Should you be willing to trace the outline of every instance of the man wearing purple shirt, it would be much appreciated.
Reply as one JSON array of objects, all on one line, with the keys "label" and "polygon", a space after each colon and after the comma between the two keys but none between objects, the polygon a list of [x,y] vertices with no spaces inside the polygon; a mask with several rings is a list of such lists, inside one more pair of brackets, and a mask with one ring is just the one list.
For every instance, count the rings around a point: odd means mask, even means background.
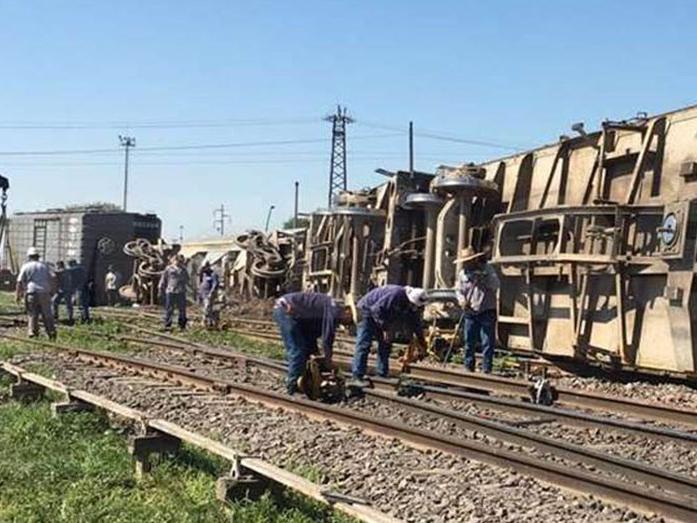
[{"label": "man wearing purple shirt", "polygon": [[325,359],[331,364],[335,334],[338,324],[351,317],[343,306],[327,295],[314,292],[295,292],[283,296],[277,300],[273,313],[274,321],[278,324],[285,347],[285,353],[288,366],[286,386],[288,393],[292,395],[298,390],[297,380],[303,375],[309,356],[317,351],[317,339],[320,338]]},{"label": "man wearing purple shirt", "polygon": [[355,386],[365,386],[369,385],[364,381],[370,349],[373,340],[378,340],[377,364],[378,376],[387,377],[389,370],[389,359],[392,335],[399,330],[407,331],[417,336],[420,342],[424,343],[420,308],[426,304],[426,295],[423,289],[397,285],[387,285],[370,290],[357,304],[361,317],[357,326],[356,346],[352,366],[352,373]]}]

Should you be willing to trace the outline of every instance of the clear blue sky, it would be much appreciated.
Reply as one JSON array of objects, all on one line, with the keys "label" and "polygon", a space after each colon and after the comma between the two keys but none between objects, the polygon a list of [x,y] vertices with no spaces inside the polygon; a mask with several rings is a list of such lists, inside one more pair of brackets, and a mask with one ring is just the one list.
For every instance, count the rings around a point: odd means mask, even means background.
[{"label": "clear blue sky", "polygon": [[[602,119],[632,117],[637,111],[660,112],[697,102],[697,40],[694,36],[697,3],[685,1],[428,1],[246,1],[46,1],[0,0],[0,172],[12,179],[11,210],[31,210],[99,200],[121,203],[122,152],[15,157],[7,152],[118,148],[117,134],[130,134],[138,139],[132,162],[130,210],[155,211],[164,219],[166,236],[174,236],[182,224],[188,238],[214,234],[212,210],[223,202],[230,210],[233,230],[263,226],[268,204],[276,204],[273,227],[292,214],[293,181],[301,181],[301,209],[311,210],[326,203],[330,128],[321,118],[341,102],[357,120],[349,129],[349,184],[356,188],[381,182],[374,168],[406,168],[407,136],[380,127],[404,127],[413,119],[417,131],[525,147],[552,141],[578,120],[595,129]],[[417,169],[432,170],[437,164],[478,161],[506,154],[508,150],[416,136]],[[303,140],[310,143],[169,151],[146,151],[148,147]]]}]

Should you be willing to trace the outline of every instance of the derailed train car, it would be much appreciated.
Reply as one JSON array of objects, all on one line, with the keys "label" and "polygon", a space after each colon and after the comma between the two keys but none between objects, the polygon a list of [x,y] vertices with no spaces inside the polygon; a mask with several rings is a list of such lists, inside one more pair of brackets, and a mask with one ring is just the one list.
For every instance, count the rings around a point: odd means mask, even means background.
[{"label": "derailed train car", "polygon": [[499,341],[507,347],[538,352],[549,357],[563,357],[690,374],[695,372],[697,337],[696,327],[695,250],[697,211],[697,106],[657,116],[603,122],[602,130],[482,165],[488,178],[499,181],[504,212],[496,216],[491,260],[499,267],[503,281],[499,298]]},{"label": "derailed train car", "polygon": [[[458,272],[457,253],[468,244],[488,252],[500,275],[498,342],[508,349],[533,352],[548,357],[686,374],[695,374],[697,339],[697,290],[694,285],[697,229],[697,106],[657,116],[603,122],[600,131],[589,133],[577,126],[578,137],[563,137],[557,143],[481,164],[438,168],[435,174],[394,172],[383,186],[358,194],[349,194],[332,210],[314,215],[307,239],[305,284],[341,298],[358,298],[372,286],[393,283],[416,285],[438,289],[452,289]],[[443,307],[443,320],[459,313],[451,307]]]}]

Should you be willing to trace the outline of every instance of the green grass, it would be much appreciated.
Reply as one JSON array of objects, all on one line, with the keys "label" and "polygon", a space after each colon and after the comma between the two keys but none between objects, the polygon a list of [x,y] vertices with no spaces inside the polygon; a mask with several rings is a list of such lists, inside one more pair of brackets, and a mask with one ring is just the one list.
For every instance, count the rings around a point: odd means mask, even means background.
[{"label": "green grass", "polygon": [[[228,471],[229,464],[188,446],[174,458],[166,458],[155,467],[152,474],[142,482],[134,481],[132,460],[127,452],[125,438],[109,427],[105,419],[90,413],[64,415],[59,419],[52,418],[46,401],[26,406],[8,400],[6,389],[11,380],[0,375],[0,522],[214,522],[257,523],[268,522],[301,523],[322,521],[338,523],[352,521],[323,506],[291,492],[268,492],[258,501],[243,500],[223,505],[213,498],[215,478]],[[107,319],[86,325],[59,326],[57,343],[107,351],[124,351],[130,346],[126,343],[103,336],[130,333],[121,322]],[[233,348],[254,354],[280,358],[283,354],[282,348],[276,344],[259,342],[228,332],[210,332],[196,327],[184,334],[190,339]],[[0,345],[0,360],[31,351],[48,350],[20,342],[1,340]],[[322,476],[318,468],[297,466],[292,471],[313,481],[320,481]],[[11,293],[0,293],[0,310],[16,310]],[[27,366],[27,370],[50,376],[49,369],[40,364]]]},{"label": "green grass", "polygon": [[14,312],[21,310],[20,306],[16,304],[15,299],[15,294],[11,292],[0,292],[0,313]]},{"label": "green grass", "polygon": [[58,325],[58,333],[57,342],[61,344],[78,346],[92,350],[122,352],[134,347],[125,342],[106,337],[110,336],[125,335],[129,333],[128,329],[121,323],[115,320],[106,319],[94,321],[88,324],[81,324],[77,323],[71,327]]},{"label": "green grass", "polygon": [[262,356],[275,359],[284,359],[284,350],[281,344],[257,340],[229,331],[211,331],[196,327],[176,334],[191,340],[219,347],[225,347],[252,355]]},{"label": "green grass", "polygon": [[11,522],[260,522],[302,523],[318,521],[337,522],[349,520],[292,493],[265,494],[259,501],[243,500],[224,505],[214,499],[214,479],[228,470],[230,466],[195,449],[186,447],[174,458],[165,458],[154,467],[151,475],[139,482],[135,481],[131,459],[127,452],[125,438],[109,427],[104,418],[91,413],[69,414],[52,419],[47,402],[25,405],[14,402],[0,403],[0,521]]},{"label": "green grass", "polygon": [[25,353],[32,350],[37,350],[24,343],[18,342],[2,339],[0,339],[0,360],[8,360],[14,356],[21,353]]},{"label": "green grass", "polygon": [[[112,351],[121,352],[130,348],[126,342],[110,339],[102,335],[112,335],[123,334],[127,332],[123,326],[112,320],[108,320],[103,322],[99,321],[86,325],[77,324],[71,327],[59,325],[58,330],[57,343],[65,345],[73,345],[94,350]],[[0,340],[0,360],[7,360],[18,354],[30,352],[45,351],[50,349],[16,341],[6,340]],[[18,328],[13,334],[20,336],[25,336],[25,328]],[[48,341],[43,336],[41,340]]]}]

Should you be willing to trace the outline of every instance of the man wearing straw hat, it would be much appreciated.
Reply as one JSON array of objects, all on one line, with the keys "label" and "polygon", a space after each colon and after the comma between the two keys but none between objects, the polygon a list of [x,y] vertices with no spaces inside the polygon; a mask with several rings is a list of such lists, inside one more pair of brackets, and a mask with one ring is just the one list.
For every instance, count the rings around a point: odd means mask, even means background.
[{"label": "man wearing straw hat", "polygon": [[496,293],[500,285],[499,279],[494,269],[486,260],[484,253],[477,252],[471,247],[466,247],[462,252],[456,263],[462,263],[462,269],[458,275],[456,292],[460,306],[463,310],[463,337],[465,345],[465,368],[470,371],[475,371],[475,348],[478,341],[482,348],[482,372],[491,373],[495,347],[496,307]]}]

